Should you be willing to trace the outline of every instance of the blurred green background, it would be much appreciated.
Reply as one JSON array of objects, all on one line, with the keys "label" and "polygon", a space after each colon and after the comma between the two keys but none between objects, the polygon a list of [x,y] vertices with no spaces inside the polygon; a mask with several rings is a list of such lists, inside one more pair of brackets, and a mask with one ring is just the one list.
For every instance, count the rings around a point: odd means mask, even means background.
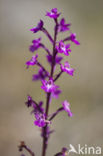
[{"label": "blurred green background", "polygon": [[[45,17],[45,12],[55,7],[62,13],[62,17],[65,17],[67,22],[72,23],[71,30],[77,34],[77,38],[82,45],[78,46],[72,44],[72,54],[67,58],[68,60],[76,70],[73,78],[65,74],[61,78],[57,83],[61,85],[63,92],[58,100],[53,100],[51,107],[51,112],[55,111],[57,107],[61,105],[61,102],[66,99],[71,103],[71,108],[74,115],[72,118],[68,118],[66,113],[60,113],[51,126],[56,130],[52,135],[50,139],[47,155],[51,156],[62,149],[63,146],[69,148],[69,144],[73,144],[76,148],[78,144],[92,146],[103,146],[103,100],[103,0],[32,0],[0,0],[0,156],[19,156],[20,154],[18,151],[17,146],[22,139],[36,152],[36,156],[40,156],[42,142],[39,129],[33,125],[34,117],[29,114],[31,110],[26,108],[25,103],[27,94],[30,94],[36,101],[43,100],[45,101],[45,96],[44,92],[41,92],[40,86],[41,84],[37,82],[35,83],[31,81],[32,75],[36,71],[30,70],[26,70],[25,66],[25,62],[30,59],[31,55],[28,48],[31,43],[31,41],[37,37],[40,37],[41,33],[35,35],[30,32],[29,29],[36,25],[39,19],[43,19],[45,23],[46,28],[52,32],[49,33],[53,34],[53,20],[51,20],[47,17]],[[50,49],[51,47],[50,42],[42,35],[44,37],[43,41]],[[44,56],[45,51],[40,50],[38,54]],[[59,36],[63,37],[69,34],[66,33]],[[42,59],[42,62],[45,66],[45,60]]]}]

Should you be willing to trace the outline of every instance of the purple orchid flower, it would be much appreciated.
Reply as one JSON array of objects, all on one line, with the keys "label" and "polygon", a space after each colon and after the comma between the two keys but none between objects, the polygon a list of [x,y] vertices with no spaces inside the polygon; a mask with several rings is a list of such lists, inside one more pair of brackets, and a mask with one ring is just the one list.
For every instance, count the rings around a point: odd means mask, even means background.
[{"label": "purple orchid flower", "polygon": [[37,103],[33,101],[32,105],[33,109],[31,113],[33,113],[35,117],[36,120],[34,122],[35,125],[39,127],[43,127],[47,124],[46,123],[50,124],[50,121],[46,120],[46,116],[44,112],[43,103],[41,100],[38,105]]},{"label": "purple orchid flower", "polygon": [[32,106],[34,103],[31,96],[28,95],[27,100],[25,103],[27,106],[28,107]]},{"label": "purple orchid flower", "polygon": [[58,99],[60,94],[61,94],[61,90],[60,89],[56,89],[56,91],[55,89],[53,93],[52,91],[52,97]]},{"label": "purple orchid flower", "polygon": [[70,75],[73,76],[75,69],[71,68],[69,63],[66,61],[63,67],[62,63],[61,65],[61,69],[64,73],[65,72]]},{"label": "purple orchid flower", "polygon": [[29,46],[31,47],[29,47],[30,52],[34,52],[36,50],[41,47],[41,38],[39,38],[32,41],[33,44]]},{"label": "purple orchid flower", "polygon": [[36,120],[34,122],[35,125],[39,127],[44,127],[47,123],[50,124],[51,122],[47,120],[46,119],[46,115],[45,115],[43,107],[42,108],[43,103],[41,102],[40,101],[39,105],[34,105],[34,111],[31,112],[34,112],[35,118]]},{"label": "purple orchid flower", "polygon": [[66,99],[62,104],[64,109],[68,114],[69,117],[72,117],[73,115],[70,109],[70,105],[68,101]]},{"label": "purple orchid flower", "polygon": [[38,105],[37,103],[33,101],[33,106],[32,104],[33,109],[31,113],[31,114],[34,113],[34,114],[39,113],[44,114],[43,101],[40,101]]},{"label": "purple orchid flower", "polygon": [[58,32],[64,32],[70,30],[70,28],[68,28],[72,25],[70,23],[68,24],[65,23],[65,19],[63,17],[60,21],[59,28],[58,27]]},{"label": "purple orchid flower", "polygon": [[50,93],[54,92],[58,87],[59,89],[59,86],[55,85],[53,81],[53,79],[51,79],[47,81],[46,80],[42,80],[42,86],[41,87],[45,92]]},{"label": "purple orchid flower", "polygon": [[33,82],[34,81],[39,80],[43,80],[49,76],[49,72],[48,74],[43,68],[40,68],[38,72],[38,74],[34,74],[32,77]]},{"label": "purple orchid flower", "polygon": [[47,16],[51,17],[49,18],[54,18],[55,19],[59,17],[61,13],[58,13],[58,12],[57,8],[54,8],[50,11],[52,12],[47,12],[46,15]]},{"label": "purple orchid flower", "polygon": [[40,20],[40,21],[37,25],[37,26],[29,30],[32,31],[34,32],[32,33],[35,33],[41,30],[42,30],[44,24],[42,20]]},{"label": "purple orchid flower", "polygon": [[[56,62],[55,60],[56,64],[60,64],[61,60],[62,62],[63,57],[62,56],[58,56],[57,54],[56,58]],[[46,57],[48,62],[49,62],[51,66],[52,63],[52,56],[51,55],[47,55]]]},{"label": "purple orchid flower", "polygon": [[70,44],[65,45],[62,40],[61,42],[60,40],[58,47],[57,45],[57,50],[59,53],[63,53],[67,56],[69,56],[69,52],[71,52],[70,45]]},{"label": "purple orchid flower", "polygon": [[76,45],[80,45],[80,43],[81,42],[77,41],[76,37],[76,33],[72,33],[70,36],[70,40],[76,44]]},{"label": "purple orchid flower", "polygon": [[34,122],[35,125],[39,127],[44,127],[46,124],[45,119],[45,115],[44,114],[36,113],[35,116],[36,120]]},{"label": "purple orchid flower", "polygon": [[32,56],[32,58],[28,61],[26,62],[27,68],[30,66],[34,66],[37,62],[38,54],[34,55],[36,56]]}]

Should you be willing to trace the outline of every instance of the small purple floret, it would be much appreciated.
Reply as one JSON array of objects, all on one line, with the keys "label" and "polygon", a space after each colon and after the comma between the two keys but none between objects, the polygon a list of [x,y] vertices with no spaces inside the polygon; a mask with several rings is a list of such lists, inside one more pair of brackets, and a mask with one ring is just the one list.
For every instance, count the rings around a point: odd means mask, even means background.
[{"label": "small purple floret", "polygon": [[37,25],[37,26],[29,30],[32,31],[34,32],[32,33],[35,33],[41,30],[42,30],[44,24],[42,20],[40,20],[40,21]]},{"label": "small purple floret", "polygon": [[50,124],[50,121],[46,120],[46,117],[44,112],[44,108],[42,107],[43,103],[42,101],[38,102],[40,103],[38,104],[33,101],[32,108],[33,106],[33,109],[31,113],[34,114],[36,120],[34,122],[35,125],[39,127],[43,127],[47,124],[46,123]]},{"label": "small purple floret", "polygon": [[69,63],[66,61],[63,67],[62,63],[61,65],[61,69],[64,73],[65,72],[70,75],[73,76],[75,69],[71,68]]},{"label": "small purple floret", "polygon": [[65,23],[65,19],[63,17],[60,21],[59,28],[58,27],[58,32],[64,32],[70,30],[70,28],[68,28],[72,25],[70,23],[68,24]]},{"label": "small purple floret", "polygon": [[27,106],[28,107],[32,106],[34,103],[31,96],[28,95],[27,100],[25,103]]},{"label": "small purple floret", "polygon": [[49,76],[49,72],[48,74],[45,70],[42,69],[44,68],[40,68],[38,72],[38,74],[34,74],[32,77],[33,82],[34,81],[39,80],[43,80]]},{"label": "small purple floret", "polygon": [[80,45],[80,43],[81,42],[77,41],[76,37],[76,33],[72,33],[70,36],[70,40],[76,44],[76,45]]},{"label": "small purple floret", "polygon": [[[61,60],[62,62],[63,57],[62,56],[58,56],[57,54],[56,58],[56,62],[55,60],[56,64],[60,64]],[[48,62],[51,64],[52,64],[52,56],[51,55],[47,55],[46,57]]]},{"label": "small purple floret", "polygon": [[52,12],[48,12],[47,11],[46,16],[50,16],[48,17],[55,19],[59,17],[61,13],[58,13],[58,12],[57,8],[54,8],[50,11]]},{"label": "small purple floret", "polygon": [[48,120],[46,120],[46,118],[45,114],[37,113],[35,113],[35,116],[36,120],[34,122],[35,125],[39,127],[43,127],[47,124],[51,124],[52,123]]},{"label": "small purple floret", "polygon": [[35,113],[33,114],[39,113],[43,114],[44,112],[44,108],[42,107],[43,103],[41,100],[38,105],[37,103],[36,105],[35,101],[32,106],[33,108],[32,112],[30,113]]},{"label": "small purple floret", "polygon": [[27,68],[30,66],[34,66],[37,62],[38,54],[34,55],[36,56],[32,56],[32,58],[28,61],[26,62]]},{"label": "small purple floret", "polygon": [[72,117],[73,115],[70,109],[70,105],[68,101],[66,99],[62,104],[64,109],[68,114],[69,117]]},{"label": "small purple floret", "polygon": [[45,116],[42,114],[36,113],[35,116],[36,120],[34,122],[35,125],[39,127],[44,127],[46,125],[45,120]]},{"label": "small purple floret", "polygon": [[39,48],[40,48],[41,45],[40,40],[41,42],[41,38],[39,38],[32,41],[32,43],[34,44],[30,45],[29,49],[32,53],[33,52]]},{"label": "small purple floret", "polygon": [[35,125],[39,127],[44,127],[46,124],[45,119],[45,115],[44,114],[36,113],[35,116],[36,120],[34,122]]},{"label": "small purple floret", "polygon": [[52,79],[51,79],[47,81],[46,80],[42,80],[42,84],[41,88],[46,92],[48,93],[52,93],[58,88],[60,87],[56,85],[55,85]]},{"label": "small purple floret", "polygon": [[57,50],[59,53],[63,53],[67,56],[69,56],[69,52],[71,52],[70,45],[70,44],[65,45],[62,40],[61,42],[60,40],[58,47],[57,45]]},{"label": "small purple floret", "polygon": [[53,93],[52,91],[52,97],[57,99],[58,98],[60,93],[61,93],[61,90],[60,89],[56,89]]}]

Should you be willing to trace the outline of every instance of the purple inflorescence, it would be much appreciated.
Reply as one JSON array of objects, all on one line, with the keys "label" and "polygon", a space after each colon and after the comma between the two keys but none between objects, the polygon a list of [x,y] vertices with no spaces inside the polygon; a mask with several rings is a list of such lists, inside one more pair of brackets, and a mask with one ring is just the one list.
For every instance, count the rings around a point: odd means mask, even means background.
[{"label": "purple inflorescence", "polygon": [[[42,156],[45,156],[48,143],[48,141],[50,134],[54,131],[49,127],[52,125],[51,122],[57,115],[58,114],[63,111],[67,112],[68,116],[72,118],[73,115],[71,111],[69,102],[66,100],[64,100],[58,109],[54,112],[50,114],[49,113],[49,106],[53,104],[51,104],[51,99],[54,98],[58,99],[62,91],[58,88],[61,88],[56,83],[56,82],[61,76],[64,72],[73,77],[75,69],[71,67],[67,60],[65,62],[66,58],[68,60],[70,58],[68,57],[71,52],[71,46],[72,42],[76,44],[76,45],[80,45],[79,41],[76,38],[76,34],[71,32],[70,28],[71,24],[70,23],[66,23],[65,18],[63,18],[59,20],[59,17],[61,13],[58,12],[57,8],[53,8],[50,12],[46,12],[46,15],[54,20],[54,36],[51,36],[51,35],[44,26],[44,23],[41,19],[35,28],[34,26],[30,31],[34,33],[36,33],[40,31],[45,34],[51,43],[52,48],[45,46],[46,45],[42,43],[41,37],[37,38],[34,38],[29,48],[30,52],[32,52],[31,54],[35,52],[36,54],[32,56],[30,60],[26,62],[27,69],[30,66],[35,66],[33,65],[38,66],[38,72],[33,74],[32,79],[34,81],[40,80],[41,84],[41,89],[45,92],[46,96],[46,101],[45,108],[43,102],[44,101],[37,102],[33,100],[31,96],[28,95],[26,103],[27,107],[32,107],[33,110],[32,110],[31,114],[33,114],[35,118],[34,123],[37,126],[41,128],[41,135],[43,139],[43,143]],[[70,33],[66,38],[58,40],[57,39],[58,34],[62,32],[66,32]],[[62,148],[62,151],[56,154],[55,156],[65,156],[67,151],[67,148]],[[43,48],[43,51],[41,57],[38,56],[37,51],[39,48]],[[49,67],[47,67],[47,64],[43,64],[44,62],[43,55],[44,55],[46,62],[49,63]],[[40,98],[42,98],[42,96],[40,93]],[[39,58],[42,61],[38,61]],[[55,68],[57,66],[60,68]],[[34,70],[35,73],[37,70]],[[65,80],[62,82],[65,83]],[[44,52],[45,50],[46,54]]]}]

